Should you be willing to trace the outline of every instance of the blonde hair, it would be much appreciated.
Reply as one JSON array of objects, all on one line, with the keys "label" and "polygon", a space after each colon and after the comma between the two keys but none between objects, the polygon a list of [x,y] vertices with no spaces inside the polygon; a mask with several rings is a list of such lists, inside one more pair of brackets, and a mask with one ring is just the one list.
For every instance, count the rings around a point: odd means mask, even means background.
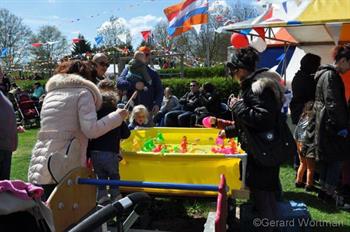
[{"label": "blonde hair", "polygon": [[134,120],[136,115],[140,113],[143,113],[145,116],[145,124],[149,123],[148,122],[148,119],[149,113],[147,109],[144,105],[138,105],[134,107],[131,113],[131,115],[129,119],[129,121],[131,124]]}]

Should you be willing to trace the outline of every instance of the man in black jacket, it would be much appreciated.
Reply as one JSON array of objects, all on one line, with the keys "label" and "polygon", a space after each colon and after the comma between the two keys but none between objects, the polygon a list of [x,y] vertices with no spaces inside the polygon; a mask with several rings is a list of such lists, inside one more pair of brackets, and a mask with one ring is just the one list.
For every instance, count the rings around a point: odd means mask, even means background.
[{"label": "man in black jacket", "polygon": [[199,96],[200,96],[199,87],[199,83],[196,81],[191,81],[190,84],[190,91],[185,94],[184,96],[179,99],[179,102],[182,107],[182,110],[171,111],[165,115],[165,126],[170,127],[178,127],[176,126],[184,127],[188,127],[192,126],[193,123],[191,119],[192,115],[194,115],[194,112],[196,108],[201,106]]},{"label": "man in black jacket", "polygon": [[[241,98],[232,98],[230,104],[233,112],[235,123],[233,126],[226,127],[224,131],[221,132],[221,136],[225,136],[229,138],[237,136],[244,150],[248,153],[247,172],[247,184],[250,189],[255,208],[260,216],[273,221],[276,217],[276,192],[280,191],[279,180],[279,166],[269,167],[261,165],[250,149],[250,144],[247,144],[246,136],[242,129],[243,125],[251,131],[254,136],[258,136],[267,131],[272,131],[277,125],[278,119],[281,115],[281,108],[283,104],[284,92],[282,87],[279,82],[280,76],[276,73],[268,71],[267,69],[255,70],[258,59],[258,52],[253,48],[249,47],[247,48],[239,49],[231,56],[231,62],[227,63],[231,76],[240,82],[241,90]],[[265,228],[269,230],[274,228]]]},{"label": "man in black jacket", "polygon": [[291,115],[292,123],[296,125],[298,123],[300,116],[303,111],[305,104],[310,101],[314,101],[315,98],[316,82],[314,79],[314,75],[319,67],[321,63],[321,57],[310,53],[307,53],[301,60],[300,65],[300,69],[295,75],[292,82],[292,89],[293,97],[290,104]]}]

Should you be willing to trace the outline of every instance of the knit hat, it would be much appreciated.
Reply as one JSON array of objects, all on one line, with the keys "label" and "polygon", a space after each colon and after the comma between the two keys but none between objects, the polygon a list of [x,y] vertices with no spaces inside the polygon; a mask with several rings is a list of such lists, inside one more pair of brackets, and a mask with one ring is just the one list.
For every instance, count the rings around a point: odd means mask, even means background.
[{"label": "knit hat", "polygon": [[300,64],[300,70],[304,71],[305,73],[309,73],[311,74],[316,72],[320,65],[321,61],[321,57],[317,55],[310,53],[308,53],[301,59]]},{"label": "knit hat", "polygon": [[226,67],[233,69],[241,68],[245,69],[249,71],[254,71],[256,67],[256,64],[259,58],[258,51],[251,47],[246,47],[248,48],[237,49],[232,53],[230,61],[226,63]]}]

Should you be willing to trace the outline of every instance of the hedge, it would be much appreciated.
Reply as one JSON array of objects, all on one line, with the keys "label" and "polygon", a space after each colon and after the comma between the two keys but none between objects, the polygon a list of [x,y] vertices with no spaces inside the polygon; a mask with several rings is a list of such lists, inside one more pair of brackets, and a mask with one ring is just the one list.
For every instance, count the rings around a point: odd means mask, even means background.
[{"label": "hedge", "polygon": [[[194,78],[214,77],[220,76],[219,77],[225,76],[225,72],[224,65],[218,65],[220,66],[206,67],[198,67],[184,68],[184,77],[193,79]],[[180,68],[171,68],[169,69],[162,69],[157,72],[163,77],[161,78],[168,78],[172,77],[171,73],[175,75],[180,73]]]},{"label": "hedge", "polygon": [[[214,77],[212,78],[196,78],[196,82],[197,81],[201,84],[208,82],[212,83],[215,87],[216,91],[220,96],[222,100],[226,100],[229,95],[233,93],[237,95],[239,91],[239,86],[238,82],[234,81],[230,78],[218,77]],[[183,96],[188,90],[189,92],[189,85],[191,80],[182,78],[172,78],[170,79],[162,79],[162,83],[164,88],[167,87],[171,87],[173,91],[173,94],[179,98]]]},{"label": "hedge", "polygon": [[31,91],[33,88],[34,83],[38,82],[42,84],[44,87],[45,85],[48,80],[49,79],[44,79],[46,80],[16,80],[15,82],[22,90]]},{"label": "hedge", "polygon": [[[238,94],[239,90],[239,85],[235,80],[233,82],[231,78],[219,77],[205,78],[196,78],[195,80],[202,84],[206,82],[212,83],[215,87],[217,92],[224,101],[231,93]],[[189,84],[192,79],[182,78],[170,78],[165,79],[161,78],[162,83],[164,88],[171,86],[174,95],[180,98],[182,96],[189,90]],[[17,85],[23,89],[28,91],[32,90],[32,85],[38,81],[30,80],[16,80]],[[47,80],[38,80],[43,86],[46,84]]]}]

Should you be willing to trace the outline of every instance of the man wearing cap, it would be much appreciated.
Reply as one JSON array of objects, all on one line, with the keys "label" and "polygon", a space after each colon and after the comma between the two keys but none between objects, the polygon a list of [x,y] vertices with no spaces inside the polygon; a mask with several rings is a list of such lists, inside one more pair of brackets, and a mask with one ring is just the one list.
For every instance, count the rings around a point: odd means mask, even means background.
[{"label": "man wearing cap", "polygon": [[[161,83],[160,78],[156,71],[147,66],[147,70],[152,81],[150,85],[141,81],[134,82],[126,80],[129,70],[128,66],[124,69],[117,81],[117,85],[118,89],[123,91],[126,90],[128,91],[129,98],[135,90],[138,90],[138,94],[135,100],[135,105],[141,104],[146,106],[151,113],[152,111],[152,115],[156,115],[159,111],[162,102],[163,96],[163,88]],[[151,57],[150,58],[151,52],[149,48],[145,46],[139,48],[139,50],[145,54],[147,63],[149,64]]]},{"label": "man wearing cap", "polygon": [[96,71],[97,69],[97,76],[99,80],[105,79],[104,78],[104,76],[109,66],[108,58],[105,54],[101,53],[96,53],[98,54],[95,54],[92,60],[94,62],[97,64]]}]

